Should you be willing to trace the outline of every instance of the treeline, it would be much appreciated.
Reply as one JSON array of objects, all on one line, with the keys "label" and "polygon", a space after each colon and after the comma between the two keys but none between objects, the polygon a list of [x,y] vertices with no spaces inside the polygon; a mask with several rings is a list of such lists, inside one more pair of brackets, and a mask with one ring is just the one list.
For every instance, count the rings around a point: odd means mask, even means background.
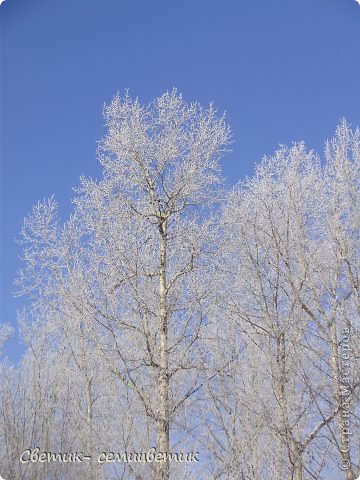
[{"label": "treeline", "polygon": [[[104,479],[147,480],[311,480],[354,480],[360,474],[360,310],[359,306],[360,130],[353,131],[344,120],[337,128],[334,138],[327,142],[323,160],[301,143],[280,149],[257,166],[255,175],[230,189],[224,185],[218,159],[227,151],[231,136],[229,127],[212,106],[206,110],[196,103],[187,105],[175,89],[145,106],[127,96],[117,96],[105,110],[107,133],[99,145],[99,160],[104,170],[101,180],[82,178],[75,197],[73,215],[64,223],[59,220],[55,199],[37,204],[25,220],[21,235],[23,266],[17,277],[18,295],[26,295],[28,305],[19,315],[19,326],[26,350],[18,366],[4,360],[1,365],[0,422],[0,474],[7,480],[99,480]],[[4,326],[0,336],[4,341],[10,332]]]}]

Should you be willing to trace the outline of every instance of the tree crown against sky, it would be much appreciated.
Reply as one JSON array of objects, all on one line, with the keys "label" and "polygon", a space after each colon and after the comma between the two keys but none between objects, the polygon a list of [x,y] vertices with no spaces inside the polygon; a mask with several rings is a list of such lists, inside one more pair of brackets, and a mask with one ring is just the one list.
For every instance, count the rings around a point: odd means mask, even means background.
[{"label": "tree crown against sky", "polygon": [[[56,192],[62,219],[71,213],[71,191],[81,173],[97,178],[101,173],[97,162],[93,161],[96,140],[103,135],[103,122],[100,113],[104,99],[109,102],[114,92],[129,87],[145,104],[167,89],[178,86],[186,97],[206,105],[213,99],[222,112],[225,108],[236,140],[232,146],[235,155],[223,159],[222,168],[229,185],[253,172],[255,163],[266,153],[274,151],[279,143],[289,144],[294,140],[305,140],[307,145],[321,151],[323,138],[330,136],[339,117],[345,116],[353,124],[358,124],[359,101],[355,95],[359,65],[353,60],[359,56],[359,26],[360,6],[353,0],[304,0],[300,2],[275,1],[270,3],[227,1],[223,4],[200,0],[195,3],[170,5],[163,0],[151,4],[111,0],[105,3],[79,0],[75,3],[34,0],[30,2],[11,0],[2,3],[0,14],[2,38],[2,113],[2,208],[1,212],[2,288],[1,317],[16,324],[16,310],[22,307],[22,300],[13,299],[13,279],[19,266],[19,249],[13,241],[29,205]],[[17,338],[5,345],[5,352],[15,361],[23,351]]]},{"label": "tree crown against sky", "polygon": [[[169,452],[170,425],[185,409],[189,410],[205,379],[209,352],[205,341],[208,323],[207,313],[211,292],[209,281],[219,233],[219,220],[208,209],[223,197],[222,182],[218,161],[230,140],[230,131],[223,117],[218,117],[213,106],[203,109],[197,102],[187,105],[175,89],[164,94],[145,108],[127,95],[117,97],[104,109],[108,133],[99,144],[99,158],[103,168],[103,178],[99,181],[83,178],[74,200],[75,210],[69,221],[61,226],[56,218],[56,205],[53,199],[35,206],[33,212],[25,221],[22,234],[26,267],[19,275],[18,284],[22,293],[33,295],[35,309],[46,309],[50,315],[60,314],[73,333],[75,323],[113,374],[135,397],[145,415],[144,420],[153,423],[155,430],[149,425],[150,445],[156,432],[158,451]],[[159,466],[161,478],[168,478],[168,462]]]}]

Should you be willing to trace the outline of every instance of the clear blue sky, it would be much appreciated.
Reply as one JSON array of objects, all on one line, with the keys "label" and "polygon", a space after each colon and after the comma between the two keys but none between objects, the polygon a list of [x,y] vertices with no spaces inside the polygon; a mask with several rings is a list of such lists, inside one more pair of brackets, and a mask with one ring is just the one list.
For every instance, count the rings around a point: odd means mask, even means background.
[{"label": "clear blue sky", "polygon": [[[323,150],[323,140],[331,135],[341,117],[345,117],[355,126],[360,124],[360,5],[352,0],[88,0],[6,0],[0,7],[1,35],[1,108],[2,114],[1,137],[1,321],[15,324],[17,311],[24,301],[12,298],[12,283],[19,265],[20,248],[14,242],[25,216],[36,202],[55,193],[64,217],[70,212],[72,191],[81,174],[99,176],[96,154],[96,142],[104,134],[102,114],[103,102],[109,102],[114,94],[127,88],[143,102],[148,102],[166,90],[176,86],[188,101],[198,100],[202,105],[214,101],[220,110],[226,110],[234,135],[233,153],[224,160],[224,172],[230,184],[253,172],[255,163],[265,154],[272,154],[279,144],[288,144],[296,140],[305,140],[309,148]],[[15,337],[4,351],[14,360],[18,359],[22,349]]]}]

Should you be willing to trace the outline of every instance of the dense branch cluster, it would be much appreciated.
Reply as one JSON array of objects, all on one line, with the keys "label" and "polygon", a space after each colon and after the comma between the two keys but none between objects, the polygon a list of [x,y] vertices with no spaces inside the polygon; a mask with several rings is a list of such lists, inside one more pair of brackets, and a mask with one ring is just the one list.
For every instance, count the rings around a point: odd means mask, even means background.
[{"label": "dense branch cluster", "polygon": [[[107,133],[99,145],[99,159],[104,171],[101,179],[82,178],[74,199],[74,212],[65,223],[60,222],[54,198],[36,205],[24,222],[21,237],[24,266],[17,278],[18,294],[28,297],[28,305],[19,315],[19,327],[27,348],[19,365],[1,363],[0,424],[0,473],[6,478],[59,480],[92,479],[165,480],[195,479],[204,480],[354,480],[360,472],[360,315],[359,294],[360,130],[353,131],[344,120],[326,145],[324,161],[300,143],[281,148],[271,157],[264,157],[254,176],[227,190],[218,163],[232,139],[228,125],[212,106],[205,110],[197,103],[188,105],[174,89],[145,107],[128,96],[117,96],[105,110]],[[23,451],[38,448],[40,452],[82,452],[92,458],[82,462],[21,461]],[[1,343],[12,333],[5,325],[0,330]],[[186,462],[171,454],[190,452]],[[160,461],[150,461],[158,453]]]}]

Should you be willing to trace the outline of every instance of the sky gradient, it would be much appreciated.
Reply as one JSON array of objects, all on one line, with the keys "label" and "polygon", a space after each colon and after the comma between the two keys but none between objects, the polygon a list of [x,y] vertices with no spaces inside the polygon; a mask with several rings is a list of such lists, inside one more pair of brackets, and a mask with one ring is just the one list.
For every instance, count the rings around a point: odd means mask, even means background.
[{"label": "sky gradient", "polygon": [[[198,101],[206,106],[212,100],[221,112],[225,110],[234,135],[233,151],[223,160],[223,171],[229,185],[253,173],[255,164],[266,154],[271,155],[279,145],[304,140],[309,148],[322,152],[325,139],[331,136],[343,116],[355,127],[360,124],[360,5],[353,0],[217,0],[151,0],[7,0],[0,6],[1,50],[1,321],[16,325],[16,312],[24,303],[24,299],[14,299],[11,294],[21,251],[14,239],[19,233],[24,217],[36,202],[55,194],[63,219],[71,212],[72,187],[77,186],[80,175],[99,177],[100,171],[96,158],[97,141],[104,135],[102,112],[104,102],[109,102],[116,92],[129,88],[130,94],[146,103],[175,86],[187,101]],[[23,348],[15,335],[3,351],[15,362],[20,356]]]}]

